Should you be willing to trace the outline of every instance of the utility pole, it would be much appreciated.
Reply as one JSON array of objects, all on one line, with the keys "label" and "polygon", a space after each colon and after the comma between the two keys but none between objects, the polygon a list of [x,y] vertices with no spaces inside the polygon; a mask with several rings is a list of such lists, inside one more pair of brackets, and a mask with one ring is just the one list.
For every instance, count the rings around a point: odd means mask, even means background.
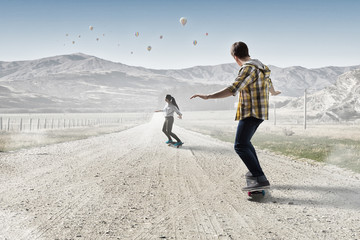
[{"label": "utility pole", "polygon": [[276,126],[276,103],[274,103],[274,126]]},{"label": "utility pole", "polygon": [[304,129],[306,129],[307,125],[307,89],[305,89],[304,92]]}]

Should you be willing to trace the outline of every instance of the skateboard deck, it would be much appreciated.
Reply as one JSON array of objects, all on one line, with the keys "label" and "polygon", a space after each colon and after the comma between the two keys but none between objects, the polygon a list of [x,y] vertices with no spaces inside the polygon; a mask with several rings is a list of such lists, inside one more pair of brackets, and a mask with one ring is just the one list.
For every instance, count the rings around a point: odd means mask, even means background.
[{"label": "skateboard deck", "polygon": [[168,146],[172,146],[177,148],[181,147],[184,143],[183,141],[180,145],[176,146],[175,147],[175,143],[169,143]]}]

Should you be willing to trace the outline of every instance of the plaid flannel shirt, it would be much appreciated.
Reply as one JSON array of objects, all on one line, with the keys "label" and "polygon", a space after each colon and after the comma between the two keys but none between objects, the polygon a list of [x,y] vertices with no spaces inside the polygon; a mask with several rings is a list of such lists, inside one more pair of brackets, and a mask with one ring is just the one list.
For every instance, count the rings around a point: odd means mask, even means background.
[{"label": "plaid flannel shirt", "polygon": [[267,66],[263,65],[263,69],[259,68],[259,66],[254,65],[245,63],[240,69],[237,77],[232,85],[228,87],[229,91],[235,96],[238,90],[239,92],[239,101],[236,114],[235,120],[240,120],[244,119],[248,117],[254,117],[259,119],[268,120],[269,98],[269,89],[272,83],[270,77],[270,70]]}]

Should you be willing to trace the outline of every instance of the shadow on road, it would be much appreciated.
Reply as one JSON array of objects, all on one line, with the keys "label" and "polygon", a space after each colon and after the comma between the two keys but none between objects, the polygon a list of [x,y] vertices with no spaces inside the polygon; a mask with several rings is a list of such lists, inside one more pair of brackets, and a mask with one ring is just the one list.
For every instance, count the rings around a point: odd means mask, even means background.
[{"label": "shadow on road", "polygon": [[344,208],[349,209],[360,210],[360,188],[341,187],[323,186],[311,186],[301,185],[297,186],[293,185],[272,185],[272,194],[273,202],[292,205],[301,205],[324,206],[331,206],[337,208]]}]

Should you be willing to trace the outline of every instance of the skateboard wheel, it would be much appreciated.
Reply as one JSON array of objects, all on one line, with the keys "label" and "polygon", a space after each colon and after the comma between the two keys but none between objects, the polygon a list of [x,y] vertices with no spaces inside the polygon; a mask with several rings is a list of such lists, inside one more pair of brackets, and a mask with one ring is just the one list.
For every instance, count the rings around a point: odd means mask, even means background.
[{"label": "skateboard wheel", "polygon": [[251,197],[253,195],[257,195],[262,194],[260,195],[265,196],[266,192],[265,190],[260,190],[262,191],[248,191],[248,196]]}]

